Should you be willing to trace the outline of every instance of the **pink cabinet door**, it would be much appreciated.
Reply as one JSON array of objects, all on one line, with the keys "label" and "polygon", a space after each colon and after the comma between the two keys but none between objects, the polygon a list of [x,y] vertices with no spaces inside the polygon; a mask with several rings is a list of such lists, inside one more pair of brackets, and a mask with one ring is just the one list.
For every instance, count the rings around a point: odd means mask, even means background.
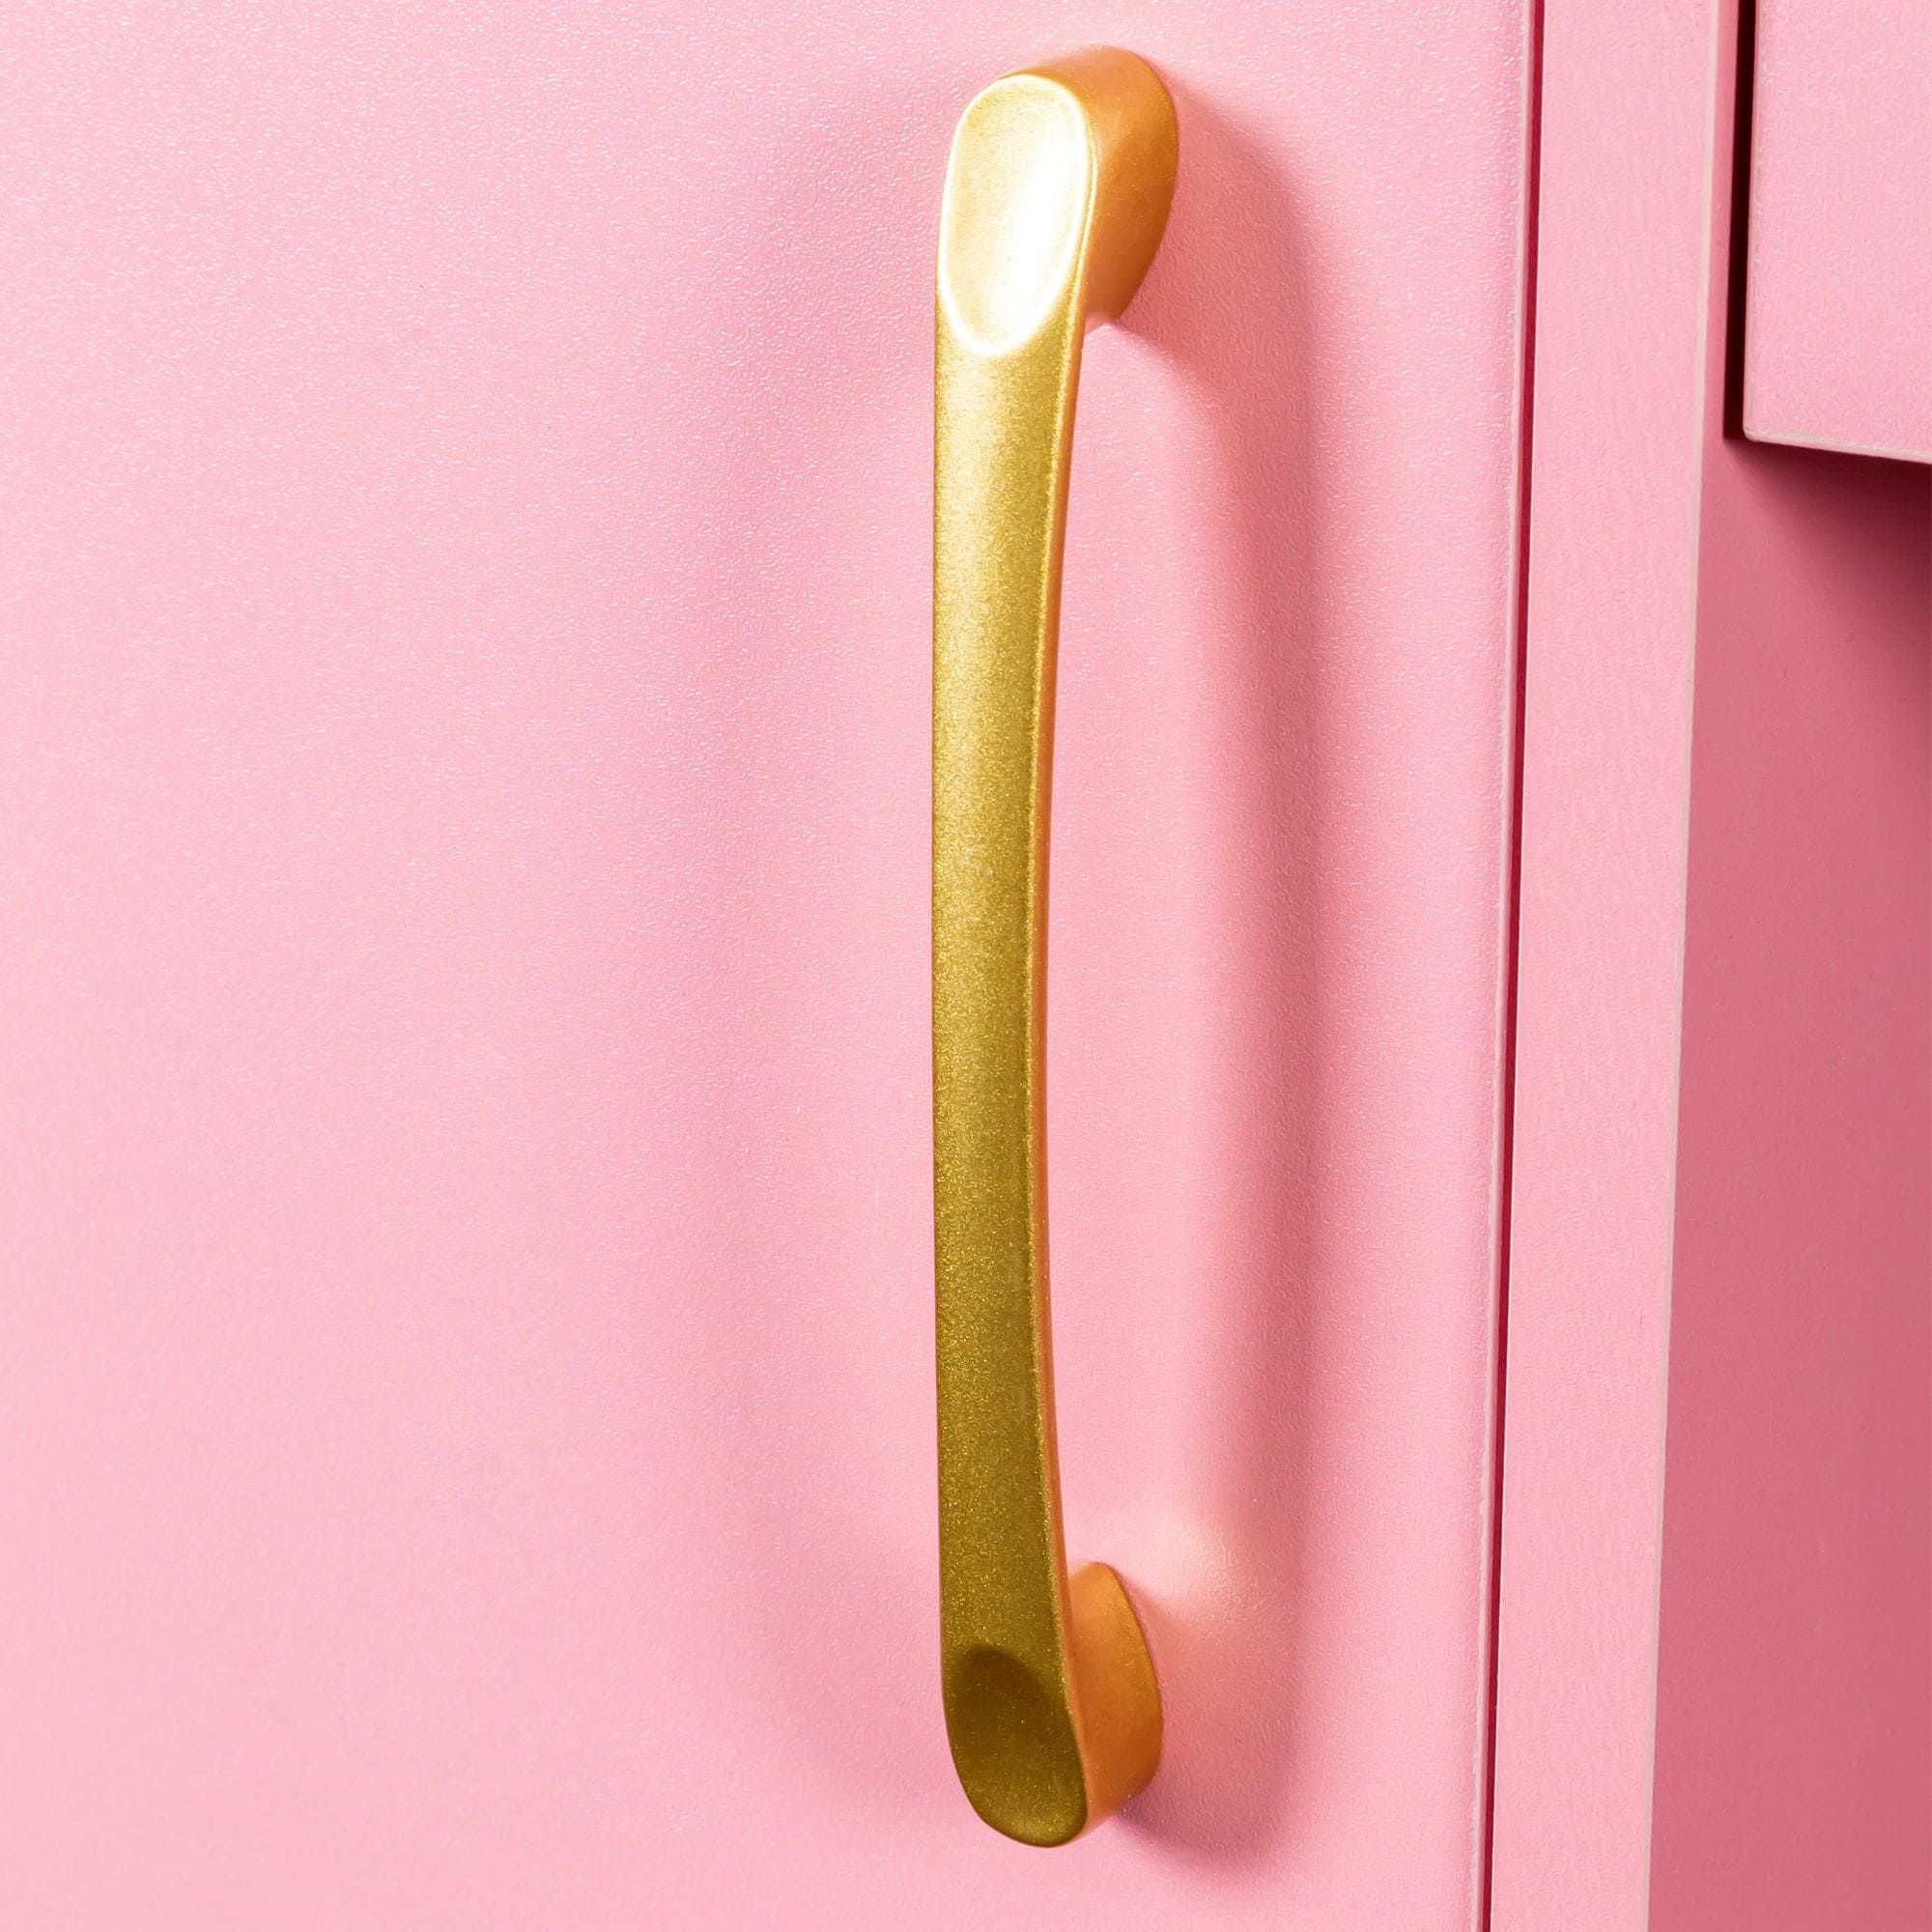
[{"label": "pink cabinet door", "polygon": [[[16,23],[6,130],[5,988],[0,1857],[13,1923],[61,1928],[1250,1927],[1426,1932],[1469,1926],[1483,1892],[1530,28],[1529,0],[1400,7],[722,0],[708,7],[270,8],[216,0],[178,10],[37,10]],[[1171,229],[1139,302],[1088,350],[1068,548],[1054,848],[1051,1085],[1059,1402],[1070,1546],[1117,1563],[1146,1617],[1167,1702],[1163,1769],[1125,1814],[1065,1851],[1024,1850],[977,1822],[949,1765],[937,1690],[927,924],[933,242],[950,129],[969,96],[1007,68],[1102,39],[1151,58],[1177,97],[1182,156]]]}]

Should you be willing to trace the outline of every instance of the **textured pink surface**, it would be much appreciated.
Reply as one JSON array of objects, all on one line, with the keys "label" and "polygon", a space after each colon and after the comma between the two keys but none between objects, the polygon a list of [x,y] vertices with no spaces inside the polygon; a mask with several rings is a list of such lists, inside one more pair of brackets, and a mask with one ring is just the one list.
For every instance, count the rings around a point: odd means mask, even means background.
[{"label": "textured pink surface", "polygon": [[[1320,1925],[1367,1932],[1466,1926],[1479,1858],[1526,6],[1492,0],[1423,10],[1053,5],[554,9],[38,9],[15,25],[6,142],[5,794],[5,1401],[0,1403],[0,1859],[12,1920],[66,1928]],[[1171,236],[1132,324],[1091,350],[1069,561],[1054,930],[1056,1264],[1070,1534],[1141,1586],[1170,1700],[1170,1762],[1133,1815],[1065,1854],[1028,1854],[980,1828],[951,1779],[936,1693],[925,976],[930,254],[948,131],[973,88],[1018,61],[1105,35],[1160,62],[1179,96],[1185,156]]]},{"label": "textured pink surface", "polygon": [[1932,459],[1932,11],[1923,0],[1757,0],[1744,426],[1756,439]]},{"label": "textured pink surface", "polygon": [[1675,1161],[1680,971],[1701,457],[1717,402],[1706,302],[1714,216],[1710,195],[1715,0],[1646,0],[1636,6],[1548,0],[1545,11],[1512,1207],[1499,1601],[1492,1932],[1641,1932],[1647,1918],[1654,1667]]},{"label": "textured pink surface", "polygon": [[1919,1932],[1932,1921],[1932,477],[1916,466],[1728,443],[1709,452],[1704,488],[1658,1709],[1653,1932],[1747,1925],[1762,1932]]}]

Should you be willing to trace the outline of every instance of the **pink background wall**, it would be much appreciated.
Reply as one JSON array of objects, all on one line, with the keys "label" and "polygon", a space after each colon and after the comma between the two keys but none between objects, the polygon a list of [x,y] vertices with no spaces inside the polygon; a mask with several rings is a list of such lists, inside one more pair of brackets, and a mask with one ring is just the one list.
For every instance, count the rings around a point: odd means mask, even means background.
[{"label": "pink background wall", "polygon": [[[1463,1932],[1481,1866],[1528,6],[1509,0],[1410,10],[1074,4],[636,7],[202,5],[158,11],[38,7],[16,23],[5,143],[5,927],[0,1187],[17,1276],[0,1311],[0,1870],[22,1925],[162,1928],[1280,1925]],[[1179,92],[1184,154],[1172,231],[1132,324],[1092,346],[1069,554],[1054,917],[1055,1260],[1070,1534],[1141,1588],[1169,1698],[1169,1763],[1134,1814],[1064,1854],[1005,1845],[972,1818],[948,1765],[937,1698],[926,1058],[931,249],[949,129],[973,90],[1009,66],[1104,34],[1152,56]]]},{"label": "pink background wall", "polygon": [[1932,1920],[1932,473],[1916,466],[1724,442],[1707,460],[1696,684],[1656,1768],[1655,1932],[1748,1925],[1769,1932],[1917,1932]]},{"label": "pink background wall", "polygon": [[1756,67],[1751,164],[1748,324],[1743,417],[1747,434],[1757,439],[1932,459],[1932,11],[1920,0],[1756,0]]}]

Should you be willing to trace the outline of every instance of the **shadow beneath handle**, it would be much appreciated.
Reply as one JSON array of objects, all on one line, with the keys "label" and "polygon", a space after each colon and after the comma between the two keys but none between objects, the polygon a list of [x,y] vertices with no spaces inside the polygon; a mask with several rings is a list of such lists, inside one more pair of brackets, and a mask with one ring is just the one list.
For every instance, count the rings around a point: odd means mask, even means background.
[{"label": "shadow beneath handle", "polygon": [[1183,86],[1175,86],[1182,155],[1173,217],[1155,269],[1124,323],[1181,373],[1206,422],[1229,528],[1218,624],[1203,636],[1214,658],[1201,683],[1215,696],[1202,755],[1226,781],[1208,830],[1208,915],[1219,922],[1214,1024],[1200,1158],[1214,1178],[1193,1241],[1204,1274],[1179,1286],[1187,1297],[1218,1297],[1207,1383],[1184,1393],[1213,1421],[1192,1486],[1200,1541],[1173,1581],[1153,1574],[1135,1590],[1160,1672],[1165,1719],[1164,1763],[1151,1787],[1123,1814],[1129,1829],[1201,1861],[1239,1865],[1293,1829],[1299,1798],[1296,1706],[1302,1517],[1319,1468],[1310,1401],[1321,1342],[1323,930],[1323,601],[1308,393],[1311,331],[1302,234],[1291,190],[1258,144]]}]

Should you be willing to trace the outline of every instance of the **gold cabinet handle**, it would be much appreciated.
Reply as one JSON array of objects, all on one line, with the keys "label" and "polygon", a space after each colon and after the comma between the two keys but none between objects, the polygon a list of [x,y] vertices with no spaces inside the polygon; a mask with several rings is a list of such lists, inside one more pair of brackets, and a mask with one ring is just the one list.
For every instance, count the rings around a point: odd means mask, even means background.
[{"label": "gold cabinet handle", "polygon": [[1147,64],[1119,48],[1089,48],[999,80],[970,103],[954,135],[942,210],[937,279],[934,626],[933,1069],[943,1695],[952,1755],[970,1802],[990,1826],[1031,1845],[1064,1844],[1146,1786],[1159,1760],[1162,1715],[1153,1668],[1137,1617],[1115,1572],[1093,1563],[1067,1577],[1060,1504],[1048,1310],[1044,1125],[1045,958],[1052,726],[1068,470],[1084,330],[1122,312],[1150,267],[1167,220],[1179,153],[1173,102]]}]

